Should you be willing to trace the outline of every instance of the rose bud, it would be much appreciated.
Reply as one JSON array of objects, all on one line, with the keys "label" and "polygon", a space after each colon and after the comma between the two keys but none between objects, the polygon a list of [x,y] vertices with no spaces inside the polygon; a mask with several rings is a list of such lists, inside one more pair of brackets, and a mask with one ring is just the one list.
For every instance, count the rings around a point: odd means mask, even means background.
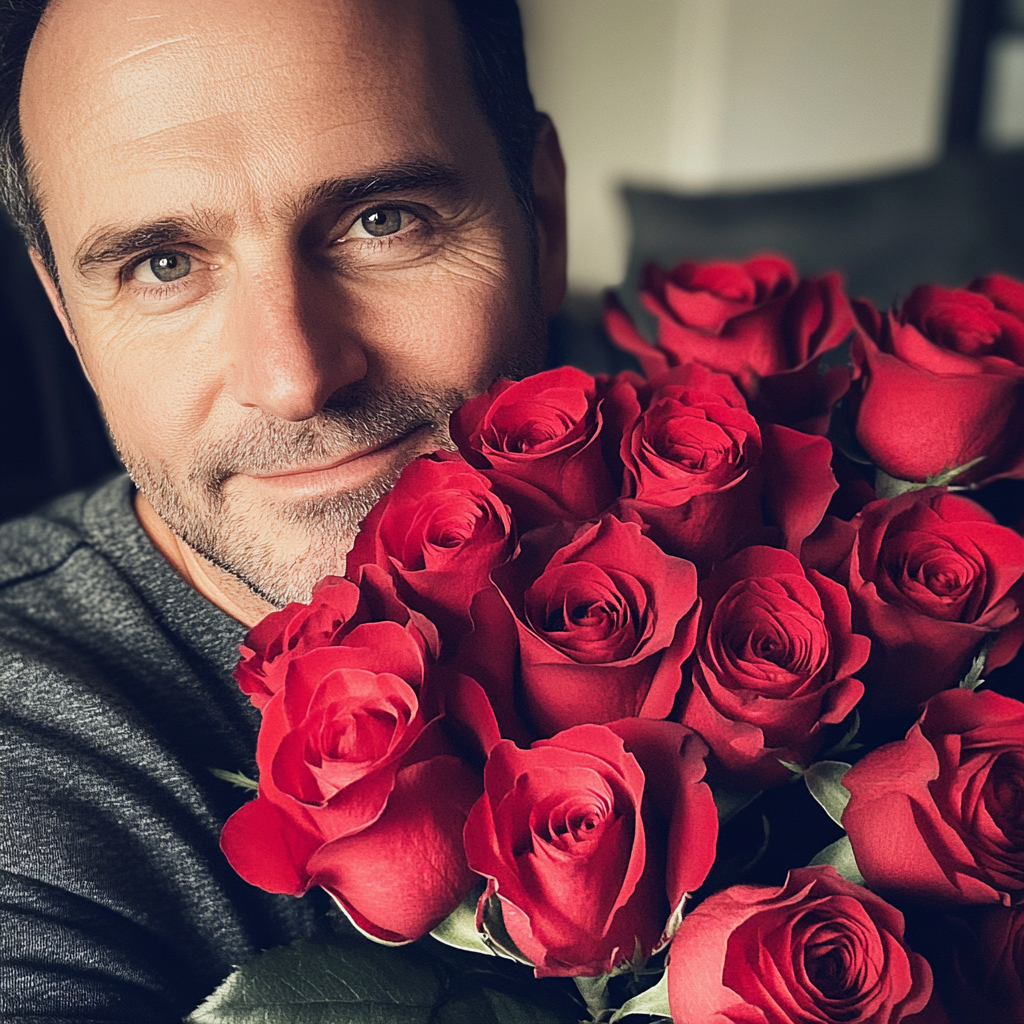
[{"label": "rose bud", "polygon": [[689,363],[637,387],[629,374],[614,380],[609,391],[617,414],[624,416],[621,456],[624,467],[622,511],[640,515],[655,541],[670,553],[693,560],[703,576],[718,561],[745,544],[775,539],[794,552],[820,522],[837,486],[830,467],[832,450],[828,440],[770,424],[762,432],[729,376]]},{"label": "rose bud", "polygon": [[582,525],[573,532],[567,524],[532,531],[522,539],[520,555],[494,573],[494,580],[513,614],[519,638],[523,697],[533,722],[543,736],[574,725],[607,722],[630,716],[666,718],[682,680],[681,666],[694,647],[698,611],[696,570],[689,561],[668,555],[642,534],[639,524],[604,515],[598,523]]},{"label": "rose bud", "polygon": [[748,1024],[792,1024],[795,1020],[831,1024],[894,1024],[925,1008],[932,991],[932,973],[926,961],[904,944],[904,916],[876,895],[842,878],[830,866],[793,869],[782,887],[738,885],[710,896],[685,917],[671,945],[668,967],[668,991],[673,1020],[681,1024],[715,1024],[726,1021]]},{"label": "rose bud", "polygon": [[647,958],[661,943],[670,914],[704,881],[714,861],[718,819],[709,787],[703,782],[705,747],[699,739],[675,723],[630,719],[603,726],[578,726],[524,750],[505,739],[494,748],[484,770],[484,793],[470,813],[464,835],[470,865],[489,880],[478,911],[479,924],[496,900],[505,931],[523,957],[534,965],[536,976],[599,976],[630,962]]},{"label": "rose bud", "polygon": [[611,458],[606,460],[603,435],[605,397],[594,378],[572,367],[547,370],[518,382],[499,380],[489,391],[469,401],[451,416],[451,435],[464,459],[487,474],[500,498],[511,506],[522,530],[558,519],[586,520],[600,515],[617,498],[621,471],[615,463],[614,451],[618,438],[611,443]]},{"label": "rose bud", "polygon": [[779,760],[808,764],[823,744],[825,726],[843,721],[863,695],[863,685],[853,676],[867,660],[871,641],[852,632],[850,604],[845,589],[819,573],[805,569],[791,553],[769,547],[751,547],[720,564],[699,589],[702,599],[700,637],[690,683],[685,687],[680,721],[699,733],[737,784],[760,789],[786,781],[792,776]]},{"label": "rose bud", "polygon": [[732,375],[761,421],[782,423],[810,433],[825,434],[832,406],[849,387],[850,371],[839,365],[819,374],[821,356],[841,344],[854,328],[854,318],[838,274],[798,281],[796,270],[788,261],[776,256],[759,256],[745,262],[680,263],[667,275],[651,264],[644,269],[640,295],[644,304],[658,319],[658,342],[654,347],[641,337],[617,301],[609,295],[605,308],[605,327],[617,345],[636,356],[648,377],[656,377],[672,367],[693,362]]},{"label": "rose bud", "polygon": [[358,581],[363,565],[374,564],[393,578],[400,598],[436,623],[447,644],[471,627],[469,612],[474,596],[490,584],[489,572],[509,559],[516,545],[510,510],[493,492],[489,479],[456,456],[442,456],[438,459],[426,457],[415,460],[404,469],[393,489],[377,503],[362,525],[347,561],[347,576]]},{"label": "rose bud", "polygon": [[932,695],[961,681],[982,645],[992,642],[985,661],[988,671],[1008,663],[1020,648],[1024,627],[1020,611],[1024,571],[1024,538],[998,523],[975,502],[933,487],[869,503],[848,525],[835,524],[830,538],[815,555],[825,562],[835,561],[849,545],[844,568],[837,575],[847,581],[854,614],[854,628],[872,637],[872,655],[862,675],[867,689],[865,704],[874,711],[890,713],[912,709]]},{"label": "rose bud", "polygon": [[[480,791],[479,776],[452,753],[436,725],[440,712],[439,699],[428,691],[425,651],[410,632],[394,622],[372,622],[355,627],[339,645],[315,649],[290,661],[285,684],[266,705],[257,744],[259,795],[229,818],[222,833],[221,846],[235,870],[249,882],[269,891],[300,895],[313,885],[321,885],[345,908],[354,922],[371,936],[388,941],[411,941],[433,928],[464,898],[474,879],[465,862],[460,836],[466,813]],[[401,836],[416,835],[416,844],[397,842]]]},{"label": "rose bud", "polygon": [[1024,704],[995,693],[958,689],[942,692],[928,701],[920,718],[903,740],[887,744],[869,753],[843,776],[843,784],[852,796],[842,816],[858,866],[868,885],[887,897],[939,904],[1001,903],[1008,906],[1024,897]]},{"label": "rose bud", "polygon": [[856,437],[874,463],[892,477],[921,482],[945,470],[983,459],[956,479],[957,483],[1024,476],[1024,323],[1019,316],[1000,307],[1001,292],[1024,291],[1024,286],[1001,277],[995,287],[983,280],[972,287],[991,291],[997,301],[980,291],[926,286],[915,289],[898,312],[882,315],[863,302],[856,305],[863,330],[854,341],[853,354],[859,376]]}]

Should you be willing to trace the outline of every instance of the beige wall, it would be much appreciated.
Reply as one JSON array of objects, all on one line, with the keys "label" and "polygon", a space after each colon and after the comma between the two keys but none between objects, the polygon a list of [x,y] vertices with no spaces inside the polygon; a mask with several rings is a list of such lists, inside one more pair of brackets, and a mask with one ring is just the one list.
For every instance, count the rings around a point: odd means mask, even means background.
[{"label": "beige wall", "polygon": [[532,84],[539,105],[555,117],[568,158],[570,202],[570,274],[573,288],[591,290],[621,280],[628,241],[616,189],[624,182],[650,183],[688,191],[833,180],[926,163],[938,155],[953,18],[954,0],[521,0]]}]

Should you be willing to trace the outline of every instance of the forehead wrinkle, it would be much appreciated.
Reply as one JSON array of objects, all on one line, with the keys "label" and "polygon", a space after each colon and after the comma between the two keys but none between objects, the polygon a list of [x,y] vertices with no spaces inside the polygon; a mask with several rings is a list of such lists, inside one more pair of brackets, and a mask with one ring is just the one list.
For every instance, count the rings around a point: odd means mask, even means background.
[{"label": "forehead wrinkle", "polygon": [[[201,117],[156,127],[151,131],[112,141],[91,152],[100,153],[112,150],[116,152],[121,147],[166,140],[174,141],[174,135],[185,133],[205,127],[218,136],[223,138],[229,133],[235,136],[241,136],[243,131],[230,112],[217,111]],[[176,151],[163,145],[154,152],[161,156],[178,155]],[[185,145],[180,152],[187,154],[189,139],[184,139]]]},{"label": "forehead wrinkle", "polygon": [[179,43],[192,40],[194,36],[187,35],[163,40],[149,44],[109,61],[102,66],[101,70],[110,70],[115,68],[119,65],[156,50]]},{"label": "forehead wrinkle", "polygon": [[[205,93],[212,82],[236,83],[246,79],[264,79],[281,70],[290,75],[298,68],[307,67],[315,73],[325,71],[332,74],[339,68],[339,55],[337,43],[329,39],[314,41],[296,52],[295,47],[276,46],[272,56],[281,58],[273,62],[260,59],[258,66],[253,67],[246,33],[231,35],[210,31],[210,38],[198,37],[193,33],[146,44],[92,68],[91,77],[95,78],[109,72],[116,82],[126,76],[132,78],[138,75],[186,70],[188,77],[201,79]],[[345,54],[350,61],[365,65],[367,59],[362,53]],[[264,43],[258,34],[252,34],[256,44]],[[172,52],[160,52],[173,47]]]},{"label": "forehead wrinkle", "polygon": [[[242,145],[248,151],[255,147],[263,153],[277,149],[287,154],[287,147],[299,138],[306,139],[318,138],[357,127],[379,125],[380,114],[363,114],[353,104],[349,118],[342,116],[311,133],[306,124],[295,124],[291,133],[287,124],[276,124],[272,139],[267,137],[262,120],[275,114],[266,101],[280,98],[262,71],[248,75],[241,75],[231,80],[235,87],[242,86],[243,93],[234,97],[234,102],[208,111],[182,108],[177,117],[142,131],[143,122],[139,122],[126,134],[111,140],[105,128],[115,113],[127,104],[136,105],[135,100],[124,94],[82,113],[82,123],[92,126],[94,138],[98,144],[82,149],[93,154],[116,153],[121,147],[148,144],[156,156],[165,157],[169,146],[179,146],[185,155],[196,143],[194,136],[206,136],[223,144],[229,137]],[[287,64],[277,66],[282,70],[288,70]]]},{"label": "forehead wrinkle", "polygon": [[[244,59],[244,49],[216,39],[208,40],[183,36],[140,47],[97,66],[77,66],[76,84],[62,113],[68,120],[84,124],[101,135],[108,135],[112,126],[125,142],[147,138],[146,124],[157,123],[152,132],[189,127],[217,117],[232,119],[238,132],[259,126],[280,113],[283,101],[294,98],[323,105],[333,98],[323,92],[338,65],[337,53],[313,51],[284,57],[255,67]],[[159,90],[161,83],[175,86],[178,96],[170,98]],[[313,100],[310,95],[311,84],[322,94]]]}]

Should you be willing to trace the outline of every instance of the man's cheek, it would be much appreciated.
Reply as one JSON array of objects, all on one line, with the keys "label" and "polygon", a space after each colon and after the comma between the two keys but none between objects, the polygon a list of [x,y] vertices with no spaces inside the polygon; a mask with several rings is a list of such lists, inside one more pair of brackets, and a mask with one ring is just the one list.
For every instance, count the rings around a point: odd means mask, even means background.
[{"label": "man's cheek", "polygon": [[524,313],[504,296],[505,281],[497,274],[465,259],[434,266],[422,279],[396,288],[383,281],[371,288],[360,289],[356,302],[360,311],[357,333],[372,366],[379,366],[382,376],[420,382],[427,386],[441,385],[475,389],[477,378],[489,368],[510,337],[521,334]]}]

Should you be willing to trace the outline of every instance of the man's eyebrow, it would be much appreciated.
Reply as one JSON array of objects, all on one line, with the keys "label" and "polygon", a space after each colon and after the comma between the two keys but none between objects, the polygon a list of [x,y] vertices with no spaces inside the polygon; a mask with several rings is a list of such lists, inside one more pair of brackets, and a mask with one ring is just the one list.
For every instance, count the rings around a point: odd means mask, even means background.
[{"label": "man's eyebrow", "polygon": [[[329,205],[345,205],[402,193],[446,194],[454,198],[460,198],[466,191],[465,177],[449,165],[429,160],[388,165],[364,176],[335,178],[321,182],[304,192],[291,207],[298,213]],[[80,274],[96,266],[120,263],[146,250],[187,242],[211,230],[207,218],[170,217],[153,222],[136,225],[108,226],[91,233],[83,242],[75,256],[74,264]]]},{"label": "man's eyebrow", "polygon": [[108,226],[91,233],[83,242],[75,254],[74,265],[79,273],[84,273],[95,266],[120,262],[144,250],[181,243],[202,232],[203,226],[198,221],[185,217],[171,217],[145,224],[130,226]]},{"label": "man's eyebrow", "polygon": [[299,210],[308,210],[325,205],[344,205],[405,192],[444,194],[457,198],[465,194],[467,184],[463,175],[450,165],[432,161],[415,161],[389,165],[364,176],[332,179],[320,183],[305,192],[296,205]]}]

